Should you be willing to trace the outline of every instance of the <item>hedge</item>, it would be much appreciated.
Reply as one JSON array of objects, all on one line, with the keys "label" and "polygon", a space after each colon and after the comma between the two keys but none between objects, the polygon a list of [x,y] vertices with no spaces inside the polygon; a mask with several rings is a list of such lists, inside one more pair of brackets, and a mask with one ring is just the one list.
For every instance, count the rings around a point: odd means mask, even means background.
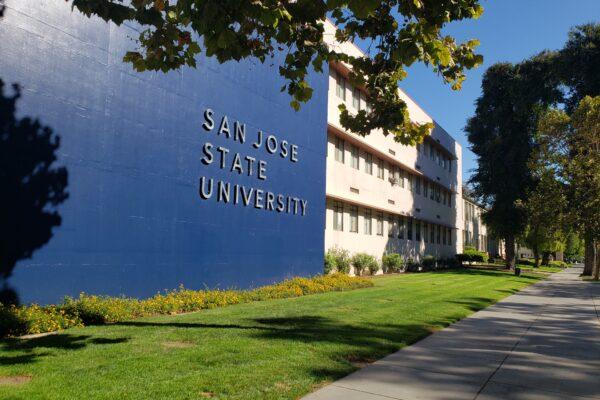
[{"label": "hedge", "polygon": [[101,296],[82,294],[77,298],[66,298],[60,305],[40,306],[35,304],[22,306],[0,304],[0,337],[42,333],[82,326],[115,323],[146,316],[184,313],[236,304],[273,299],[291,298],[310,294],[357,289],[374,286],[370,279],[349,276],[338,273],[311,278],[295,278],[278,283],[250,290],[189,290],[182,287],[176,290],[158,294],[148,299],[139,300],[134,298]]},{"label": "hedge", "polygon": [[465,247],[465,248],[462,254],[456,254],[456,258],[461,264],[465,262],[475,262],[486,263],[488,260],[488,255],[486,252],[478,251],[474,248],[470,247]]}]

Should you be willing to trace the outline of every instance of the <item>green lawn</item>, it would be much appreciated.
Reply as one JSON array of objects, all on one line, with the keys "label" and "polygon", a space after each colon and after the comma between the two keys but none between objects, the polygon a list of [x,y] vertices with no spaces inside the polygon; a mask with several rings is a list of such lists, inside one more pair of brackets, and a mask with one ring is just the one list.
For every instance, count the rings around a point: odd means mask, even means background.
[{"label": "green lawn", "polygon": [[[5,340],[0,343],[0,399],[200,399],[204,398],[251,399],[295,399],[318,386],[352,372],[362,363],[377,359],[419,339],[540,279],[531,274],[520,277],[498,271],[463,271],[396,275],[375,278],[374,288],[244,304],[183,315],[146,318],[116,325],[72,329],[59,334],[28,340]],[[7,375],[26,382],[8,384]]]},{"label": "green lawn", "polygon": [[541,265],[537,268],[532,266],[519,264],[518,266],[523,270],[525,270],[528,272],[532,271],[537,272],[548,273],[552,273],[559,272],[564,270],[564,268],[553,266],[547,266]]}]

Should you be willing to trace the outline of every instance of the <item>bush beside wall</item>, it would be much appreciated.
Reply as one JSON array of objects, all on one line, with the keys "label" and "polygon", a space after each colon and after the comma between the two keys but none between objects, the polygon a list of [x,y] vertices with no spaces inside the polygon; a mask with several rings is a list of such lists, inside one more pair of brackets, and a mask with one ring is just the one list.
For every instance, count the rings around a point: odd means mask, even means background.
[{"label": "bush beside wall", "polygon": [[392,273],[403,272],[405,269],[405,265],[403,257],[397,253],[392,253],[383,255],[382,260],[382,265],[385,273]]},{"label": "bush beside wall", "polygon": [[350,271],[351,263],[351,259],[348,251],[337,247],[332,247],[326,252],[324,260],[324,273],[329,274],[334,272],[338,272],[344,274],[348,274]]},{"label": "bush beside wall", "polygon": [[310,278],[295,278],[271,285],[245,291],[231,290],[189,290],[182,287],[177,290],[158,294],[150,298],[142,300],[131,298],[87,295],[82,293],[77,299],[67,298],[59,305],[46,306],[32,305],[26,306],[0,305],[0,337],[49,332],[79,326],[114,323],[145,316],[190,312],[236,304],[264,300],[297,297],[310,294],[357,289],[374,286],[370,280],[337,273],[329,275]]},{"label": "bush beside wall", "polygon": [[470,247],[465,247],[465,248],[462,254],[456,254],[456,258],[461,264],[466,262],[481,263],[487,263],[488,259],[488,255],[486,252],[478,251],[474,248]]},{"label": "bush beside wall", "polygon": [[365,270],[369,270],[369,271],[373,276],[379,269],[379,265],[375,257],[366,253],[356,253],[352,258],[351,263],[355,270],[355,274],[359,276],[362,275]]}]

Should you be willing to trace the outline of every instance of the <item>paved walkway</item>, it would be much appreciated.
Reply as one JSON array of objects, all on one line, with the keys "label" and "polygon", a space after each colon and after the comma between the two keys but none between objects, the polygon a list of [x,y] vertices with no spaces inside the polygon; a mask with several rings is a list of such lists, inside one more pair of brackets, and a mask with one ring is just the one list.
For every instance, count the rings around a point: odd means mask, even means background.
[{"label": "paved walkway", "polygon": [[509,400],[600,399],[600,284],[582,282],[579,278],[582,269],[575,267],[553,275],[549,279],[534,285],[431,336],[370,365],[307,396],[303,400],[357,400],[470,399],[485,400],[496,399]]}]

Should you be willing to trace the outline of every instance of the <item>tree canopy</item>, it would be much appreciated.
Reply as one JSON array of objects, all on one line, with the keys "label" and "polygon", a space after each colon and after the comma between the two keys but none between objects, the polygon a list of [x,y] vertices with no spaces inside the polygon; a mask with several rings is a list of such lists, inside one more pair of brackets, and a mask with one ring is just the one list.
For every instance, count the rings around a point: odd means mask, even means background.
[{"label": "tree canopy", "polygon": [[563,109],[550,109],[543,116],[539,123],[539,131],[540,151],[544,157],[547,170],[566,183],[567,193],[571,205],[567,213],[570,223],[576,230],[583,233],[587,244],[591,244],[586,253],[586,263],[590,270],[593,266],[593,259],[598,251],[595,247],[600,239],[600,96],[593,97],[585,96],[569,116]]},{"label": "tree canopy", "polygon": [[[579,207],[583,198],[575,199],[571,180],[560,175],[557,170],[561,165],[550,152],[572,151],[568,141],[561,142],[564,148],[543,149],[543,136],[538,133],[541,126],[538,122],[543,114],[545,120],[554,117],[556,123],[561,120],[566,124],[581,102],[588,95],[596,96],[600,94],[600,76],[597,72],[600,61],[600,24],[588,24],[573,28],[564,47],[557,51],[545,51],[518,64],[501,63],[494,65],[485,73],[482,85],[482,94],[477,101],[475,115],[469,120],[465,129],[479,164],[471,180],[477,198],[489,207],[483,218],[497,235],[506,239],[507,255],[512,258],[512,240],[515,235],[524,235],[530,239],[528,243],[549,244],[559,228],[553,221],[562,219],[557,209],[553,220],[548,219],[551,214],[551,203],[564,197],[570,210]],[[563,110],[555,109],[550,115],[546,114],[548,109],[559,105]],[[566,137],[573,137],[574,129],[565,129]],[[545,220],[546,227],[535,226]],[[543,156],[539,156],[540,151],[546,152]],[[550,193],[558,190],[555,197]]]},{"label": "tree canopy", "polygon": [[[524,231],[527,221],[527,213],[523,203],[534,182],[529,163],[534,144],[533,135],[539,110],[561,98],[561,94],[555,86],[547,83],[554,80],[551,70],[553,56],[548,53],[542,53],[536,57],[520,64],[501,63],[491,66],[484,75],[482,82],[482,94],[476,102],[475,115],[468,120],[465,128],[472,151],[477,155],[478,167],[470,180],[475,196],[489,208],[483,215],[483,219],[495,236],[506,239],[507,254],[509,263],[514,263],[514,239]],[[537,77],[546,77],[542,81]]]},{"label": "tree canopy", "polygon": [[[290,105],[296,109],[311,98],[313,90],[307,81],[309,70],[322,71],[325,63],[332,62],[345,63],[351,66],[350,80],[367,91],[371,107],[352,116],[342,105],[342,123],[346,129],[364,135],[378,128],[401,143],[412,144],[420,142],[433,129],[430,124],[417,124],[409,120],[406,104],[399,97],[398,82],[406,76],[406,68],[416,62],[424,62],[454,89],[459,89],[465,78],[465,71],[482,63],[482,56],[474,52],[478,40],[457,43],[455,39],[442,33],[442,28],[450,22],[479,17],[484,10],[477,0],[252,0],[72,0],[72,6],[88,16],[98,16],[119,25],[126,23],[139,27],[138,48],[123,56],[138,71],[169,71],[185,66],[196,67],[196,56],[202,52],[209,57],[215,57],[220,63],[254,57],[262,62],[281,53],[286,54],[278,72],[286,81],[281,91],[287,91],[292,98]],[[370,43],[371,54],[359,57],[349,56],[327,46],[323,38],[324,22],[328,16],[339,27],[335,38],[341,42],[361,40]]]}]

